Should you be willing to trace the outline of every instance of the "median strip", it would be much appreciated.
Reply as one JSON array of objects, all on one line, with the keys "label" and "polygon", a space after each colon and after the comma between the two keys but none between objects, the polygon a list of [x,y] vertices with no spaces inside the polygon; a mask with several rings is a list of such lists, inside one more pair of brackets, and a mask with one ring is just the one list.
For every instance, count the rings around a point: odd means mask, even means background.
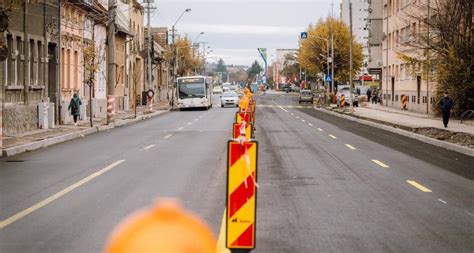
[{"label": "median strip", "polygon": [[407,184],[408,183],[418,189],[423,192],[429,193],[432,192],[430,189],[416,182],[411,180],[407,180]]},{"label": "median strip", "polygon": [[98,171],[84,178],[70,186],[58,192],[30,207],[0,222],[0,230],[11,224],[34,212],[35,211],[40,209],[44,207],[54,201],[69,193],[79,187],[83,185],[97,177],[105,173],[124,162],[126,160],[119,160]]}]

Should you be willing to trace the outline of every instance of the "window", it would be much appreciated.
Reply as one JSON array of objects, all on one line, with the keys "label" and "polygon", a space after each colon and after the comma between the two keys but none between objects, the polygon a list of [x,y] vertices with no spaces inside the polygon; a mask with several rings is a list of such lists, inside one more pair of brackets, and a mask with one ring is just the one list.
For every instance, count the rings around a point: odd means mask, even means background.
[{"label": "window", "polygon": [[412,96],[412,101],[414,104],[416,100],[416,96]]},{"label": "window", "polygon": [[399,98],[399,95],[395,95],[395,102],[398,102]]},{"label": "window", "polygon": [[424,105],[427,101],[426,102],[427,99],[426,98],[428,97],[424,96],[422,98],[422,102]]}]

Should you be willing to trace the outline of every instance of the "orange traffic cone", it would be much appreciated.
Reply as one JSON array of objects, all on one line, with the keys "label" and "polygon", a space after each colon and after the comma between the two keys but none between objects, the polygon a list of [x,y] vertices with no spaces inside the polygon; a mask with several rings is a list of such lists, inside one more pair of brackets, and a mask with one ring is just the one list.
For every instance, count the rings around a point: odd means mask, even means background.
[{"label": "orange traffic cone", "polygon": [[213,253],[216,249],[216,240],[210,229],[199,219],[182,209],[177,201],[161,201],[151,208],[145,209],[133,214],[115,228],[105,249],[105,253]]}]

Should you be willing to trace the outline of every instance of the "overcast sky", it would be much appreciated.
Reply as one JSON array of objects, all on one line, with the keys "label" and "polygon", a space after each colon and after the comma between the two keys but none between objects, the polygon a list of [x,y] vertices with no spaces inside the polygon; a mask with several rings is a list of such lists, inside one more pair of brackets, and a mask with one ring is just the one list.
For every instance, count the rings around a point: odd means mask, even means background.
[{"label": "overcast sky", "polygon": [[[176,27],[179,34],[187,34],[192,41],[201,32],[206,32],[197,40],[208,42],[213,51],[213,55],[223,59],[228,64],[236,64],[249,65],[255,60],[260,60],[257,47],[268,48],[268,58],[274,57],[276,48],[297,48],[299,35],[310,23],[314,23],[319,19],[330,15],[332,0],[205,0],[155,0],[156,9],[152,16],[152,26],[166,26],[171,27],[182,12],[187,8],[193,9],[190,13],[186,13]],[[339,0],[334,0],[334,12],[337,16],[339,12]]]}]

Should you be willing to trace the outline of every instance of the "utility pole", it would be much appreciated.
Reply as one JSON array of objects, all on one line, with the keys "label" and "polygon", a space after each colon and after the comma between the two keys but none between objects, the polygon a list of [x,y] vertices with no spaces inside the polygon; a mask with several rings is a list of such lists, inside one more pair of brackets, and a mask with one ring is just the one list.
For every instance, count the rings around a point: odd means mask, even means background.
[{"label": "utility pole", "polygon": [[206,67],[206,45],[210,42],[201,42],[202,45],[203,43],[203,73],[201,74],[205,75]]},{"label": "utility pole", "polygon": [[108,48],[107,57],[108,61],[107,80],[107,124],[110,124],[114,122],[115,106],[115,45],[115,26],[116,8],[117,8],[116,4],[116,0],[108,0],[108,12],[109,19],[107,35],[107,44]]},{"label": "utility pole", "polygon": [[431,67],[430,58],[430,14],[430,0],[428,0],[427,13],[428,14],[427,21],[427,36],[428,42],[427,40],[428,45],[427,54],[427,74],[426,87],[427,91],[426,102],[426,113],[429,114],[429,83]]},{"label": "utility pole", "polygon": [[[385,36],[386,42],[386,69],[385,73],[386,85],[386,92],[385,96],[386,98],[388,93],[389,79],[389,58],[388,60],[389,52],[389,42],[390,44],[388,33],[389,35],[389,24],[390,8],[387,8],[386,27],[386,32]],[[388,103],[389,102],[385,101],[385,106],[388,107]],[[381,88],[380,93],[383,89],[383,87],[379,87]],[[381,96],[381,94],[378,94],[378,96]],[[380,102],[380,97],[378,99]]]},{"label": "utility pole", "polygon": [[353,67],[352,56],[353,58],[352,51],[353,40],[352,38],[353,34],[352,25],[352,4],[349,0],[349,9],[350,29],[350,41],[349,45],[350,51],[350,57],[349,61],[350,69],[349,75],[350,95],[350,113],[352,114],[354,109],[353,108],[353,95],[352,93],[353,89],[352,84],[353,86],[352,73]]},{"label": "utility pole", "polygon": [[331,92],[334,92],[334,60],[335,62],[334,55],[334,34],[335,33],[331,32]]},{"label": "utility pole", "polygon": [[147,13],[147,39],[148,43],[147,50],[147,81],[146,83],[147,89],[151,89],[153,87],[152,82],[152,61],[151,57],[152,51],[151,53],[152,47],[152,43],[153,43],[151,35],[151,14],[153,7],[150,5],[155,1],[153,0],[146,0],[147,5],[146,9]]}]

